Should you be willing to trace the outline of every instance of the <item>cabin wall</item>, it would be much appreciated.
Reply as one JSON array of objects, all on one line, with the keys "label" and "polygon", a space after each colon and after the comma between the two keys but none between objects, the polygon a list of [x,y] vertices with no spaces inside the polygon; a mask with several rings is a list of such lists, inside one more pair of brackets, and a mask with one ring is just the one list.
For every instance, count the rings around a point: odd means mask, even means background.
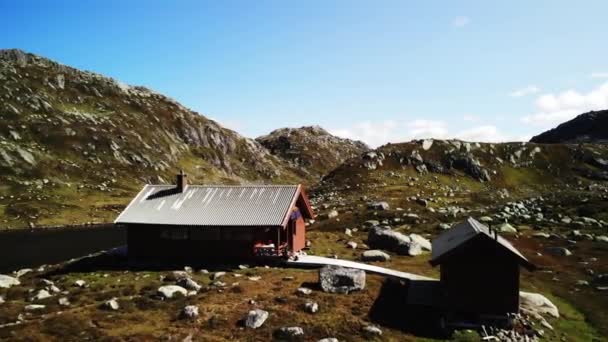
[{"label": "cabin wall", "polygon": [[305,231],[306,229],[304,219],[300,215],[293,223],[292,237],[293,241],[292,246],[294,252],[302,250],[305,246],[306,242]]},{"label": "cabin wall", "polygon": [[463,313],[497,315],[503,315],[507,313],[515,313],[519,311],[519,262],[500,247],[481,242],[475,244],[457,255],[451,256],[441,264],[441,287],[446,307],[449,311]]},{"label": "cabin wall", "polygon": [[276,235],[276,227],[224,227],[220,228],[177,226],[141,225],[127,225],[127,234],[128,252],[130,258],[139,259],[155,259],[176,261],[193,259],[201,262],[210,261],[220,261],[227,258],[236,258],[240,259],[253,257],[253,247],[256,242],[265,242]]}]

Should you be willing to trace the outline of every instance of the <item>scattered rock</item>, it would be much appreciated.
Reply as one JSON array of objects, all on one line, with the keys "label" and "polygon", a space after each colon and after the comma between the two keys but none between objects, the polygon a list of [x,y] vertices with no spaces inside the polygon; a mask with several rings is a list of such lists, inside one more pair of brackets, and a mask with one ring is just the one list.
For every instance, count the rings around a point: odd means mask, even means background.
[{"label": "scattered rock", "polygon": [[52,295],[45,289],[40,289],[36,294],[36,295],[31,298],[31,301],[35,301],[42,300],[48,298],[50,298]]},{"label": "scattered rock", "polygon": [[270,314],[266,311],[259,309],[254,309],[256,310],[251,310],[247,315],[244,320],[245,321],[245,325],[247,328],[256,329],[262,326],[267,319],[269,315]]},{"label": "scattered rock", "polygon": [[86,286],[86,282],[83,280],[77,280],[74,282],[74,286],[78,287],[83,288]]},{"label": "scattered rock", "polygon": [[119,302],[118,304],[117,298],[114,298],[107,301],[102,304],[102,308],[106,310],[110,310],[115,311],[119,309],[120,307]]},{"label": "scattered rock", "polygon": [[371,337],[375,337],[382,336],[382,331],[379,327],[372,325],[368,325],[362,328],[365,335]]},{"label": "scattered rock", "polygon": [[158,293],[162,298],[167,299],[173,298],[174,296],[179,295],[187,296],[188,291],[184,288],[180,286],[174,285],[165,285],[167,286],[162,286],[158,289]]},{"label": "scattered rock", "polygon": [[497,226],[497,228],[496,228],[499,232],[507,234],[515,234],[518,232],[517,229],[508,223],[506,222],[503,223]]},{"label": "scattered rock", "polygon": [[176,284],[188,290],[192,290],[197,292],[201,290],[202,286],[190,278],[181,278]]},{"label": "scattered rock", "polygon": [[390,255],[380,250],[369,250],[364,252],[363,251],[362,257],[361,257],[363,261],[386,261],[390,260]]},{"label": "scattered rock", "polygon": [[323,338],[323,339],[316,341],[319,342],[338,342],[340,341],[336,338]]},{"label": "scattered rock", "polygon": [[183,308],[180,314],[180,318],[185,319],[194,319],[198,317],[199,315],[199,309],[197,306],[193,305],[188,305]]},{"label": "scattered rock", "polygon": [[312,292],[312,290],[308,288],[305,287],[301,287],[297,289],[297,293],[305,295],[310,295]]},{"label": "scattered rock", "polygon": [[67,297],[63,297],[58,300],[58,304],[62,306],[69,306],[71,304],[68,298]]},{"label": "scattered rock", "polygon": [[557,307],[543,295],[535,293],[523,292],[523,290],[520,294],[520,307],[522,311],[526,313],[534,316],[543,315],[547,314],[555,318],[559,318],[559,311]]},{"label": "scattered rock", "polygon": [[24,307],[24,310],[27,311],[33,311],[42,310],[46,308],[46,306],[44,305],[36,304],[32,304]]},{"label": "scattered rock", "polygon": [[375,210],[389,210],[390,207],[388,203],[384,201],[379,201],[381,202],[373,202],[368,204],[368,209]]},{"label": "scattered rock", "polygon": [[362,270],[353,269],[335,266],[325,266],[319,270],[319,282],[323,291],[333,293],[343,293],[347,294],[353,291],[362,290],[365,288],[366,276],[365,272]]},{"label": "scattered rock", "polygon": [[318,303],[314,302],[307,302],[304,304],[304,308],[306,312],[313,313],[313,314],[319,311],[319,307]]},{"label": "scattered rock", "polygon": [[20,285],[20,281],[16,278],[6,275],[0,274],[0,288],[11,288],[9,287]]},{"label": "scattered rock", "polygon": [[352,241],[350,241],[346,243],[346,245],[348,248],[355,249],[357,248],[357,243]]},{"label": "scattered rock", "polygon": [[566,248],[562,247],[549,247],[545,249],[547,252],[555,256],[561,256],[563,257],[572,255],[572,252]]},{"label": "scattered rock", "polygon": [[327,214],[327,218],[330,219],[338,217],[339,214],[337,210],[333,210],[328,213]]},{"label": "scattered rock", "polygon": [[300,327],[283,327],[274,331],[273,335],[274,339],[280,341],[298,341],[303,339],[304,333],[303,329]]}]

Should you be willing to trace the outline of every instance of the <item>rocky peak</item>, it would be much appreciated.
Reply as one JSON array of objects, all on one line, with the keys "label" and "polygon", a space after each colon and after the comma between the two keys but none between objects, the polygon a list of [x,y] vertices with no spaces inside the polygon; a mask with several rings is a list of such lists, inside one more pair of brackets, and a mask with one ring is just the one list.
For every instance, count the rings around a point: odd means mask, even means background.
[{"label": "rocky peak", "polygon": [[[137,189],[146,182],[161,182],[172,179],[176,170],[185,169],[195,182],[299,182],[303,179],[283,161],[272,155],[256,141],[242,136],[187,108],[171,98],[141,86],[131,86],[96,73],[80,70],[19,50],[0,50],[0,147],[0,183],[3,187],[0,206],[7,208],[0,215],[6,226],[28,222],[45,224],[62,217],[61,212],[72,206],[76,212],[93,212],[86,220],[96,217],[92,203],[106,203],[118,207],[125,204]],[[87,196],[99,197],[87,202]],[[108,211],[105,215],[115,215]]]},{"label": "rocky peak", "polygon": [[571,120],[562,124],[557,127],[532,138],[530,142],[551,144],[556,143],[593,143],[608,144],[608,130],[605,128],[608,127],[608,110],[603,110],[599,111],[593,111],[582,114]]},{"label": "rocky peak", "polygon": [[362,142],[338,137],[331,134],[319,126],[306,126],[298,128],[284,128],[278,129],[265,136],[258,137],[256,140],[264,146],[274,155],[285,160],[291,165],[300,169],[305,175],[309,175],[317,179],[320,178],[350,158],[356,157],[369,150],[369,147]]}]

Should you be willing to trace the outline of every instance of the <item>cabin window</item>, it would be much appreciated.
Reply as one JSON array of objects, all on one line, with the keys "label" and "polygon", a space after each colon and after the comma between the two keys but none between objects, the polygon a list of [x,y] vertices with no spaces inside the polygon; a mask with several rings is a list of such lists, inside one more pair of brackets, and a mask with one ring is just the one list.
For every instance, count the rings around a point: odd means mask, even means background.
[{"label": "cabin window", "polygon": [[162,228],[161,231],[161,239],[176,240],[186,240],[189,238],[188,229],[186,228]]},{"label": "cabin window", "polygon": [[200,228],[193,228],[190,232],[190,239],[192,240],[205,241],[217,241],[221,239],[220,233],[220,229]]}]

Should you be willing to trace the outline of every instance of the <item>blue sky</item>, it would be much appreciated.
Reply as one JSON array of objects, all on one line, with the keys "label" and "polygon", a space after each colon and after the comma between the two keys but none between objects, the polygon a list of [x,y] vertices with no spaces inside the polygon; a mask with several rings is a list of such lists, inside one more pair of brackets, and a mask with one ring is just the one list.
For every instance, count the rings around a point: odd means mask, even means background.
[{"label": "blue sky", "polygon": [[134,85],[144,85],[176,99],[185,105],[249,137],[255,137],[280,127],[318,124],[339,135],[362,139],[372,145],[428,137],[490,141],[523,140],[587,110],[608,108],[608,51],[606,21],[608,1],[480,1],[359,1],[353,0],[295,1],[30,1],[0,0],[0,48],[19,48],[48,57],[78,68],[95,71]]}]

